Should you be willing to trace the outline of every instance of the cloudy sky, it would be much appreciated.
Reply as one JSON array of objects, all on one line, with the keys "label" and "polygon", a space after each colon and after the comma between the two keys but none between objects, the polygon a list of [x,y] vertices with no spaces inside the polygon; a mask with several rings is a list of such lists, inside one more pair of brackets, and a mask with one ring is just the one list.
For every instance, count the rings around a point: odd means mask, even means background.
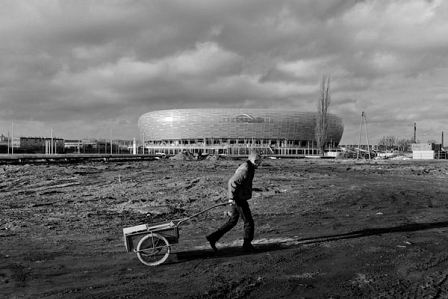
[{"label": "cloudy sky", "polygon": [[[384,136],[412,139],[414,124],[417,123],[417,139],[423,142],[430,140],[441,142],[442,131],[448,137],[448,1],[438,0],[365,0],[307,0],[285,1],[259,0],[143,0],[139,1],[113,0],[0,0],[0,134],[6,135],[14,129],[14,136],[50,136],[52,127],[55,136],[67,139],[84,138],[113,138],[127,139],[139,138],[137,123],[139,116],[153,110],[180,108],[248,107],[253,108],[286,109],[316,112],[321,78],[325,74],[331,77],[331,112],[342,117],[345,126],[342,144],[358,144],[362,111],[366,114],[369,142],[376,144]],[[366,135],[363,129],[361,142],[366,144]]]}]

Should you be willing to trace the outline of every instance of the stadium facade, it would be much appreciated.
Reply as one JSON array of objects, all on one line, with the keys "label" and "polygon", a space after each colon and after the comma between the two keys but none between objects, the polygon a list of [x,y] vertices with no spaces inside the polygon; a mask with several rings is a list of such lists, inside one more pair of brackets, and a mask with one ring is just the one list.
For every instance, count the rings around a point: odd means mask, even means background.
[{"label": "stadium facade", "polygon": [[[290,110],[279,110],[236,108],[216,108],[212,109],[177,109],[153,111],[143,114],[138,121],[139,130],[145,147],[152,154],[160,152],[170,155],[185,150],[195,153],[214,153],[236,155],[245,155],[252,147],[261,148],[264,152],[279,155],[314,155],[318,153],[315,141],[315,133],[317,112],[301,112]],[[328,144],[327,148],[337,147],[342,137],[343,131],[342,119],[334,114],[329,114]]]}]

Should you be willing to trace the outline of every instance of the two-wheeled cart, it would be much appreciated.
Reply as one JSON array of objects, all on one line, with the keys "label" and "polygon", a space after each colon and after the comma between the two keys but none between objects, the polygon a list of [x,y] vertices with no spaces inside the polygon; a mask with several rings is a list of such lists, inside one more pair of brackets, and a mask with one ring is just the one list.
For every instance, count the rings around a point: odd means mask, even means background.
[{"label": "two-wheeled cart", "polygon": [[123,229],[124,241],[127,252],[136,252],[139,259],[143,264],[150,266],[155,266],[161,264],[166,261],[171,251],[171,244],[178,243],[179,241],[179,232],[181,224],[207,211],[220,206],[228,205],[230,203],[221,203],[208,208],[187,218],[172,220],[168,222],[149,224],[145,224],[129,227]]}]

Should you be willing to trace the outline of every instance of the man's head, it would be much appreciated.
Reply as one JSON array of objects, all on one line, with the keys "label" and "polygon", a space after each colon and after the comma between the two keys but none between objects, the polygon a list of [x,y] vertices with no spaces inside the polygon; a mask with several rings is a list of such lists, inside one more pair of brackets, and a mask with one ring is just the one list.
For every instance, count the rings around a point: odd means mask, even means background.
[{"label": "man's head", "polygon": [[258,154],[260,153],[254,151],[250,153],[248,158],[252,163],[255,167],[256,168],[261,164],[262,158],[261,154]]}]

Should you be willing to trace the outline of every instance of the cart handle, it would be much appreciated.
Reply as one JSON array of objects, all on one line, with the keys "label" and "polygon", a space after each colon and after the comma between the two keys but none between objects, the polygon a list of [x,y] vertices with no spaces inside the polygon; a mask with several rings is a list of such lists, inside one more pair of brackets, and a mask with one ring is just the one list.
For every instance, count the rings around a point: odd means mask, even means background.
[{"label": "cart handle", "polygon": [[226,205],[231,204],[233,203],[229,202],[225,202],[227,203],[223,203],[217,204],[206,209],[193,215],[178,222],[176,226],[180,226],[180,224],[195,217],[217,207]]}]

